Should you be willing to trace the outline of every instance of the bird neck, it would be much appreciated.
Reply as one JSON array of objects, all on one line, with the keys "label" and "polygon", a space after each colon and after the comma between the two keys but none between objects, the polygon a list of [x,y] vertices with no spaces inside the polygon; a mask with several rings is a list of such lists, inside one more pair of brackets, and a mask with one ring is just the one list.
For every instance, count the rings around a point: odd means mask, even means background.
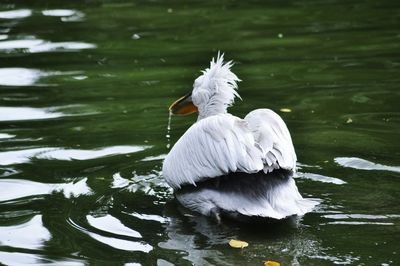
[{"label": "bird neck", "polygon": [[204,106],[198,107],[199,112],[198,121],[204,118],[215,115],[222,114],[226,114],[228,105],[227,104],[220,101],[214,99],[209,102]]}]

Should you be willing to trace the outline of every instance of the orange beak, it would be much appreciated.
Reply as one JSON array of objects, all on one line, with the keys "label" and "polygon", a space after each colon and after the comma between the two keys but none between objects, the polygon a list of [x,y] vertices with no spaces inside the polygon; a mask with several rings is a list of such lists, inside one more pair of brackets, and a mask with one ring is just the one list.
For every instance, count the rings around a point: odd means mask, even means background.
[{"label": "orange beak", "polygon": [[172,114],[183,115],[187,115],[193,113],[198,112],[198,108],[193,104],[191,96],[191,93],[188,94],[180,98],[173,103],[169,108],[169,109]]}]

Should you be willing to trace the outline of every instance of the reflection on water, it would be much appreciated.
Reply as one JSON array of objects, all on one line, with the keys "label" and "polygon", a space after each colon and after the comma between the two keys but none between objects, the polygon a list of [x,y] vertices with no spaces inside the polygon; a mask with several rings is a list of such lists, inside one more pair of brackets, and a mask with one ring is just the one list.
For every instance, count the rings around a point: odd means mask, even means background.
[{"label": "reflection on water", "polygon": [[49,148],[33,148],[35,149],[31,149],[12,151],[8,151],[0,152],[0,165],[8,165],[26,163],[30,161],[34,156],[41,153],[41,152],[45,152],[49,151]]},{"label": "reflection on water", "polygon": [[142,161],[151,161],[164,160],[167,155],[168,154],[160,154],[162,155],[154,156],[149,156],[142,159]]},{"label": "reflection on water", "polygon": [[[73,75],[80,74],[82,71],[70,71],[66,72],[54,71],[42,71],[38,69],[23,68],[15,67],[10,68],[0,68],[0,85],[7,86],[19,86],[17,87],[26,86],[54,86],[57,84],[50,84],[38,83],[39,79],[47,77],[58,76],[62,77],[66,75]],[[79,76],[73,76],[72,78],[79,80],[86,79],[81,75]],[[11,98],[9,97],[5,97],[2,99]]]},{"label": "reflection on water", "polygon": [[84,17],[85,16],[84,13],[76,10],[66,9],[50,9],[46,10],[43,10],[42,13],[45,16],[61,17],[61,21],[65,22],[82,21],[82,20]]},{"label": "reflection on water", "polygon": [[328,222],[328,224],[333,224],[333,225],[337,224],[348,225],[394,225],[394,223],[380,222],[372,222],[354,221],[336,221],[332,222]]},{"label": "reflection on water", "polygon": [[400,218],[400,215],[379,215],[361,214],[326,214],[328,215],[323,215],[324,218],[335,219],[365,219],[372,220],[381,219],[396,218]]},{"label": "reflection on water", "polygon": [[6,139],[15,137],[16,136],[11,134],[5,133],[0,133],[0,139]]},{"label": "reflection on water", "polygon": [[85,228],[79,225],[70,219],[68,221],[74,228],[96,240],[104,244],[114,248],[116,249],[128,251],[138,251],[146,253],[150,252],[153,248],[152,246],[146,243],[142,242],[135,241],[122,239],[116,237],[111,237],[99,234],[92,232]]},{"label": "reflection on water", "polygon": [[50,74],[36,69],[20,68],[0,68],[0,85],[7,86],[30,86],[36,83],[41,77],[49,75]]},{"label": "reflection on water", "polygon": [[8,226],[0,226],[0,236],[1,244],[6,246],[22,248],[33,249],[38,249],[42,247],[46,241],[50,240],[51,236],[50,232],[44,227],[42,220],[42,215],[36,215],[25,223],[16,225]]},{"label": "reflection on water", "polygon": [[364,159],[353,157],[338,157],[334,159],[336,163],[344,167],[347,167],[362,170],[380,170],[396,172],[400,173],[400,166],[389,166],[372,162],[369,161]]},{"label": "reflection on water", "polygon": [[127,154],[142,151],[149,148],[149,146],[114,146],[112,147],[108,147],[97,149],[90,150],[68,149],[53,149],[49,151],[37,154],[37,158],[42,159],[70,160],[88,160],[102,157],[115,155],[120,154]]},{"label": "reflection on water", "polygon": [[100,235],[95,233],[89,232],[87,232],[88,235],[94,239],[104,244],[114,248],[116,249],[128,251],[141,251],[139,252],[149,253],[153,248],[153,247],[147,244],[139,242],[133,241],[124,240],[112,237],[108,237]]},{"label": "reflection on water", "polygon": [[345,184],[346,182],[338,178],[321,175],[319,174],[303,172],[297,172],[298,177],[315,181],[326,183],[330,183],[334,184],[339,185]]},{"label": "reflection on water", "polygon": [[399,220],[400,216],[399,214],[385,215],[358,214],[345,214],[339,213],[341,214],[327,214],[322,216],[322,217],[335,220],[336,221],[330,221],[325,224],[344,225],[395,225],[395,222]]},{"label": "reflection on water", "polygon": [[142,235],[138,232],[125,226],[116,218],[110,215],[106,215],[101,217],[95,217],[87,214],[86,218],[89,224],[95,228],[96,228],[103,231],[123,236],[127,236],[137,238],[142,238]]},{"label": "reflection on water", "polygon": [[0,177],[6,177],[20,173],[20,171],[13,168],[0,168]]},{"label": "reflection on water", "polygon": [[[351,254],[338,255],[331,255],[328,248],[324,248],[322,241],[317,236],[310,233],[306,228],[302,228],[301,222],[301,218],[288,219],[280,223],[251,224],[247,225],[231,223],[222,224],[218,224],[211,220],[204,217],[198,217],[182,211],[183,216],[169,213],[170,218],[167,224],[165,224],[165,229],[168,234],[168,239],[159,243],[159,247],[170,250],[176,250],[184,253],[183,258],[188,261],[193,265],[236,265],[234,254],[246,256],[248,260],[245,265],[261,265],[263,261],[270,259],[279,261],[283,265],[313,265],[313,263],[302,262],[306,258],[314,258],[318,260],[317,265],[325,265],[324,263],[347,264],[357,261],[357,257]],[[249,247],[242,251],[235,252],[235,249],[228,253],[229,248],[227,243],[231,239],[239,239],[249,241]]]},{"label": "reflection on water", "polygon": [[55,111],[51,110],[54,108],[43,108],[21,107],[0,107],[0,121],[15,121],[28,120],[47,119],[56,118],[64,116],[64,114],[60,112]]},{"label": "reflection on water", "polygon": [[152,173],[148,173],[145,175],[141,175],[135,174],[131,179],[135,181],[130,181],[128,186],[125,188],[129,191],[133,193],[141,191],[146,193],[147,195],[159,197],[162,203],[166,203],[163,201],[167,198],[169,198],[172,193],[172,188],[167,185],[165,181],[162,177],[159,171],[152,171]]},{"label": "reflection on water", "polygon": [[0,165],[6,165],[27,163],[32,160],[32,158],[38,159],[53,160],[89,160],[109,156],[121,154],[126,154],[138,152],[142,151],[149,148],[151,146],[113,146],[90,150],[74,149],[52,148],[38,148],[21,150],[0,152]]},{"label": "reflection on water", "polygon": [[48,16],[56,16],[58,17],[71,16],[77,13],[77,11],[76,10],[64,9],[55,9],[51,10],[43,10],[42,13],[43,15]]},{"label": "reflection on water", "polygon": [[140,213],[129,213],[131,214],[125,213],[126,214],[130,215],[137,218],[141,220],[154,221],[158,222],[163,224],[168,222],[169,220],[168,218],[159,216],[159,215],[146,214]]},{"label": "reflection on water", "polygon": [[96,45],[94,44],[82,42],[54,42],[38,39],[32,38],[34,39],[18,40],[12,40],[0,41],[0,51],[2,50],[6,52],[20,51],[21,49],[28,53],[36,53],[56,51],[78,51],[84,49],[91,49],[96,48]]},{"label": "reflection on water", "polygon": [[[157,245],[163,249],[174,250],[178,250],[184,253],[185,255],[183,258],[189,261],[194,265],[206,265],[210,264],[223,265],[230,265],[226,262],[224,262],[222,252],[215,250],[206,249],[202,249],[197,243],[197,237],[193,233],[189,232],[185,232],[184,225],[183,221],[176,218],[171,218],[165,229],[168,238],[165,242],[161,242]],[[203,227],[208,224],[204,221],[204,217],[200,217],[197,221],[192,221],[201,226],[197,227],[201,230],[204,228],[208,228],[209,229],[214,227]],[[207,232],[199,232],[202,233],[206,233],[213,236],[213,233],[217,233],[215,236],[222,234],[215,231]]]},{"label": "reflection on water", "polygon": [[75,259],[50,259],[45,256],[26,253],[14,252],[6,252],[0,251],[0,263],[3,263],[5,265],[39,265],[43,264],[51,266],[52,265],[58,265],[81,266],[85,265],[84,261],[82,261]]},{"label": "reflection on water", "polygon": [[31,10],[27,9],[18,9],[18,10],[0,11],[0,19],[18,19],[27,17],[31,16],[32,12]]},{"label": "reflection on water", "polygon": [[122,188],[127,187],[130,183],[131,185],[131,181],[124,178],[119,174],[121,173],[115,173],[113,176],[112,188]]},{"label": "reflection on water", "polygon": [[50,194],[56,192],[62,192],[66,198],[75,197],[82,195],[88,195],[92,193],[91,189],[87,185],[87,178],[83,178],[77,182],[64,183],[58,184],[49,184],[36,182],[27,180],[15,179],[0,179],[0,201],[6,201],[13,200],[21,198],[30,197],[38,195],[43,195]]}]

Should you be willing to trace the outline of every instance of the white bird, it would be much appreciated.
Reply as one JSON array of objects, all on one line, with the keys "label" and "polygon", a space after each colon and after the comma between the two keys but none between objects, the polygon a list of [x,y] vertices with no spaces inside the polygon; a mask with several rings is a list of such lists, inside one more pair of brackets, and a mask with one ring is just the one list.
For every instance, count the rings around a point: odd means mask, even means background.
[{"label": "white bird", "polygon": [[190,127],[176,143],[164,160],[162,172],[168,184],[175,190],[177,199],[187,208],[205,215],[213,216],[219,220],[222,214],[235,218],[244,217],[264,217],[280,219],[294,215],[302,215],[309,211],[316,205],[315,201],[302,198],[293,179],[293,175],[296,170],[296,155],[288,128],[280,116],[271,110],[267,109],[258,109],[251,112],[243,119],[229,114],[226,109],[234,103],[234,97],[240,97],[237,92],[239,79],[230,69],[233,65],[232,61],[224,62],[224,55],[218,53],[217,59],[210,61],[210,67],[202,71],[202,75],[195,80],[192,92],[177,100],[171,105],[170,110],[173,114],[186,114],[198,112],[197,122]]}]

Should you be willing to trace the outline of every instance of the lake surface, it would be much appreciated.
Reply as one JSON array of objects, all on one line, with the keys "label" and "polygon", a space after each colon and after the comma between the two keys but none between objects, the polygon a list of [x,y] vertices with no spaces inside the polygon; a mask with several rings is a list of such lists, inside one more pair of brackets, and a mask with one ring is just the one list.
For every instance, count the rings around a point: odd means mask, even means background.
[{"label": "lake surface", "polygon": [[[267,260],[279,261],[283,265],[400,265],[400,1],[252,1],[178,2],[138,1],[127,3],[123,1],[31,1],[7,0],[0,3],[0,264],[11,265],[41,264],[74,265],[261,265]],[[161,174],[162,160],[168,152],[168,144],[173,144],[195,120],[196,116],[176,117],[172,119],[170,138],[167,138],[168,105],[190,90],[194,80],[219,50],[225,52],[227,59],[236,61],[233,71],[242,79],[238,89],[244,101],[238,100],[229,112],[242,117],[255,108],[267,107],[279,112],[290,129],[299,160],[299,176],[296,181],[303,196],[316,199],[321,203],[314,211],[296,220],[270,224],[247,225],[228,222],[218,225],[212,220],[189,213],[179,206]],[[247,241],[250,245],[242,251],[230,248],[227,243],[231,238]]]}]

